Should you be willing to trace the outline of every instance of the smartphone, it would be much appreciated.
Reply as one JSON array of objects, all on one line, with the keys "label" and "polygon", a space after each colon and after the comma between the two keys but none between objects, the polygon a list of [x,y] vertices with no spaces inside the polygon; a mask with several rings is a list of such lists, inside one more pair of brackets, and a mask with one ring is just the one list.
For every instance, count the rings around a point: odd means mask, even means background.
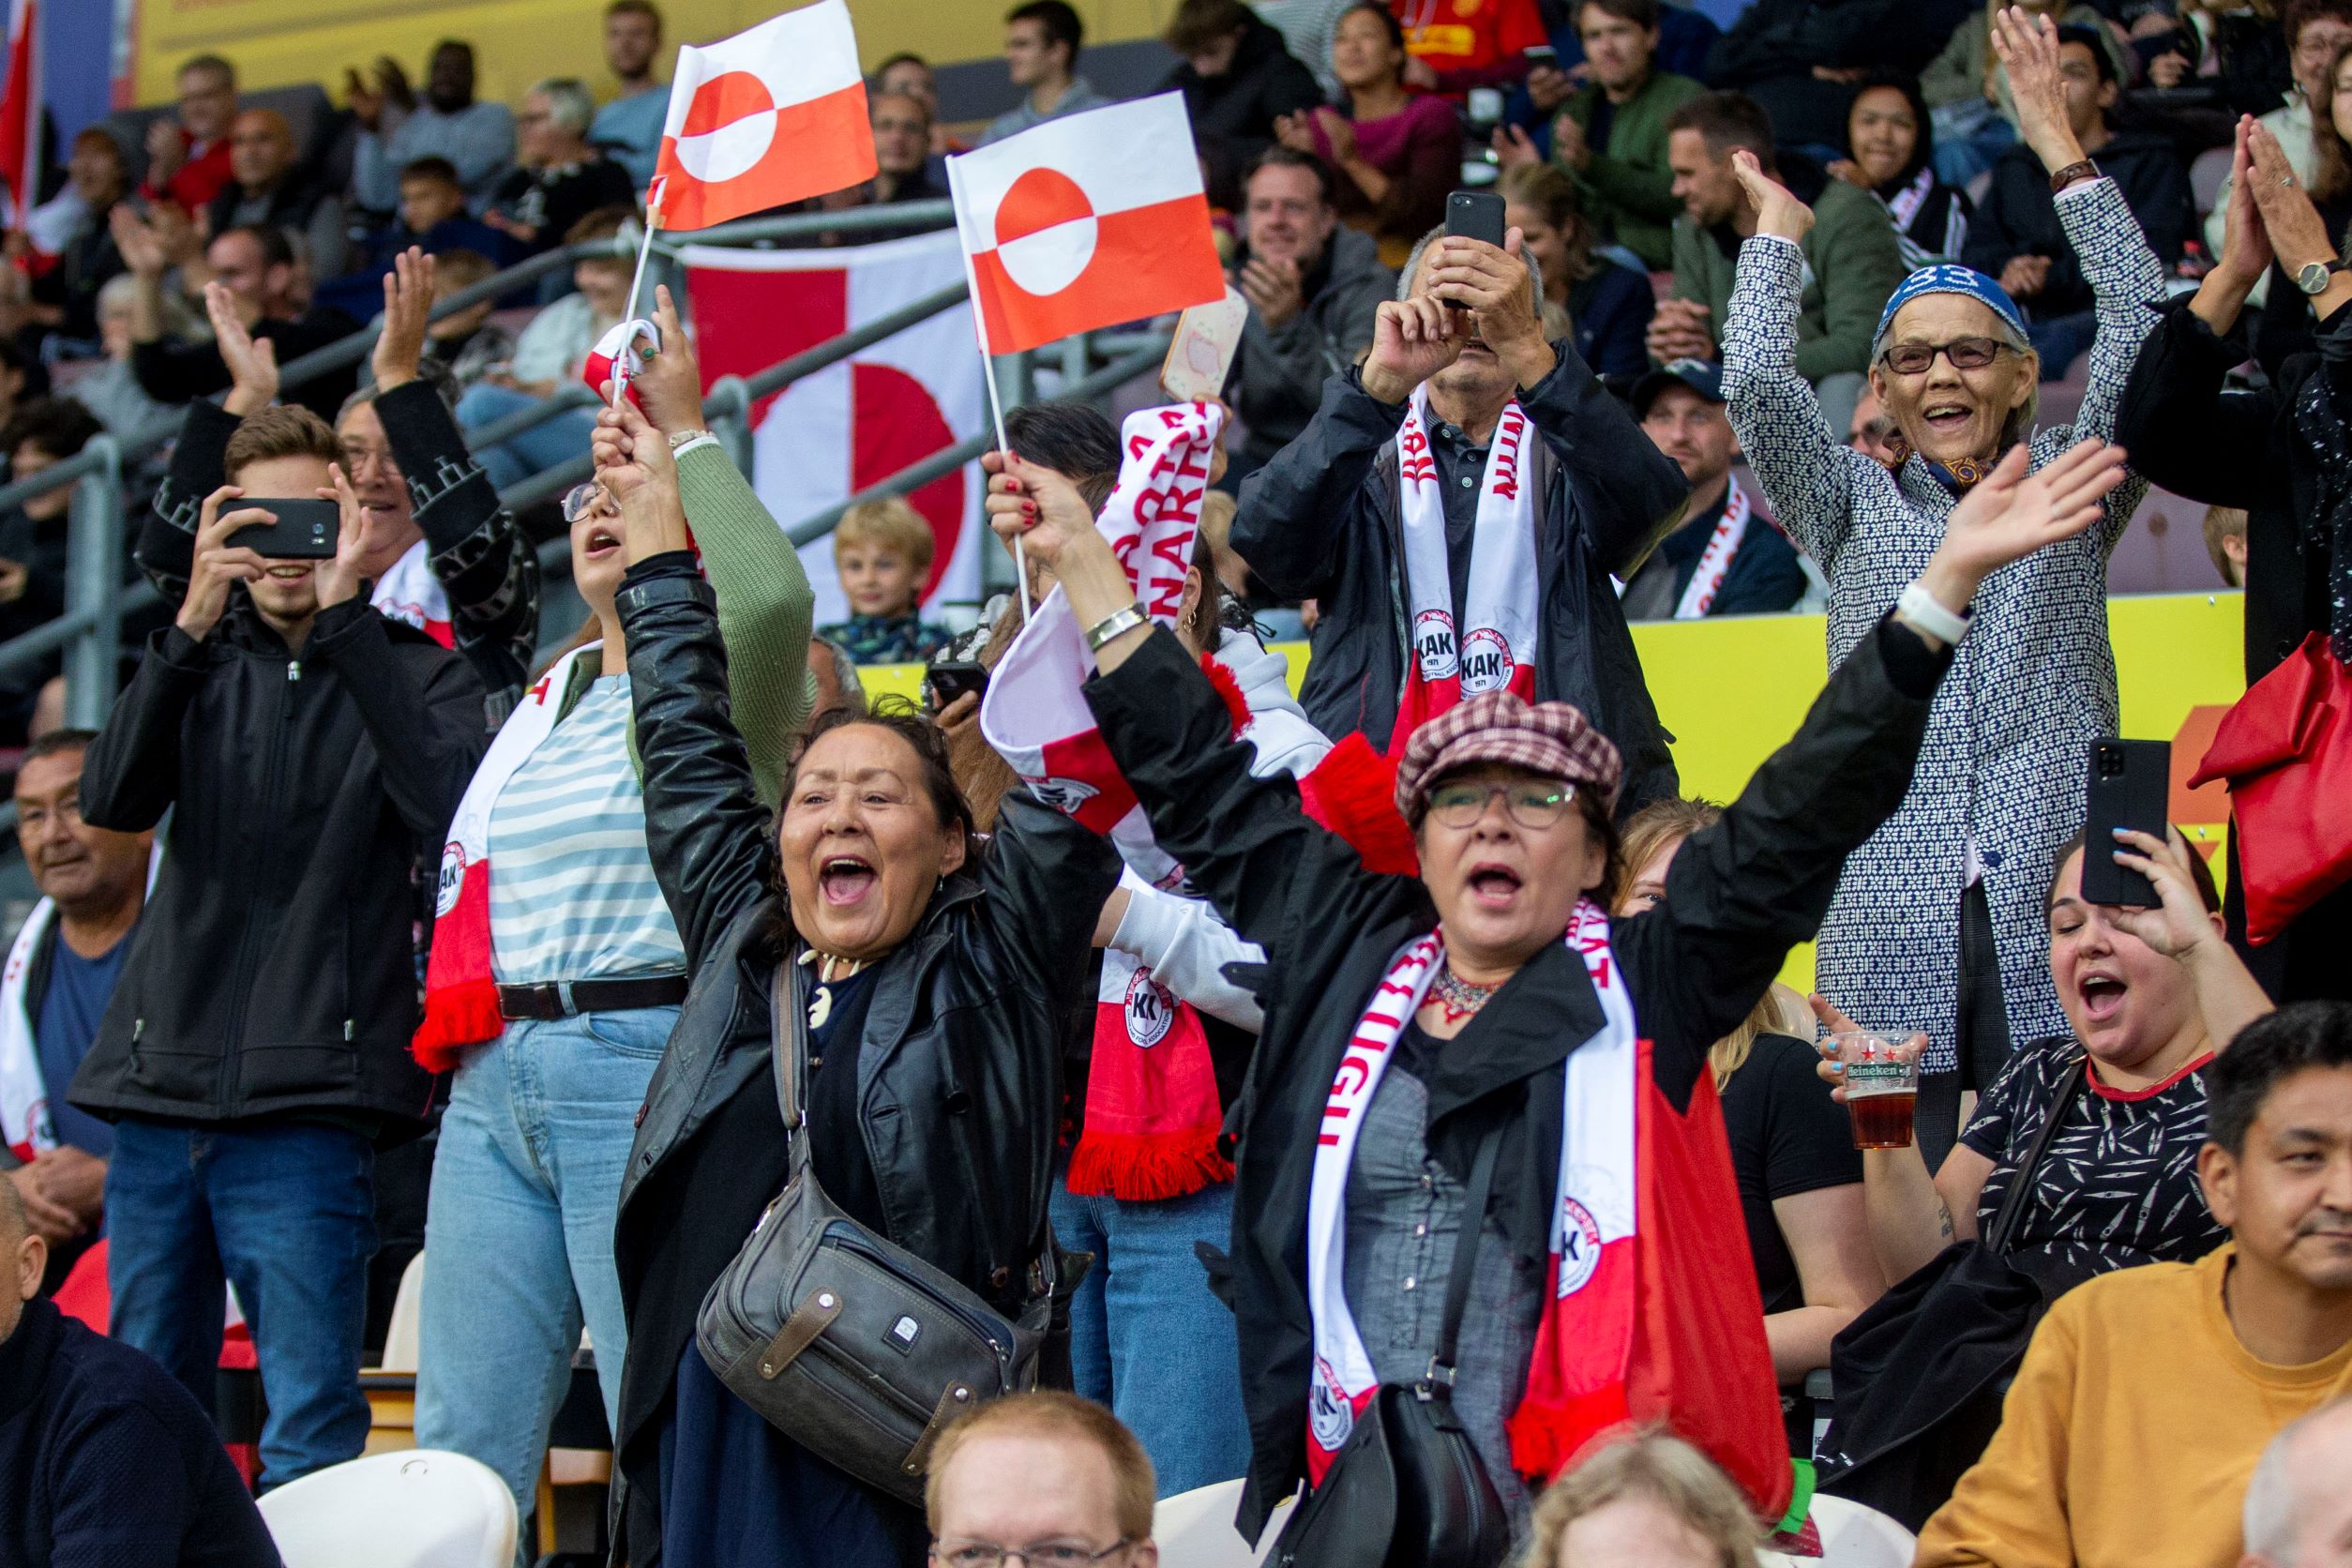
[{"label": "smartphone", "polygon": [[1541,44],[1528,47],[1522,52],[1530,68],[1557,68],[1557,51],[1551,44]]},{"label": "smartphone", "polygon": [[1247,319],[1248,304],[1240,294],[1229,287],[1223,299],[1187,308],[1181,315],[1163,365],[1161,384],[1169,396],[1181,401],[1207,400],[1221,397]]},{"label": "smartphone", "polygon": [[1500,193],[1490,190],[1455,189],[1448,195],[1444,233],[1448,235],[1470,237],[1501,249],[1505,239],[1505,203]]},{"label": "smartphone", "polygon": [[2113,862],[2114,830],[2120,827],[2147,833],[2162,840],[2166,837],[2170,774],[2170,743],[2100,738],[2089,745],[2081,895],[2087,902],[2152,908],[2162,902],[2149,879]]},{"label": "smartphone", "polygon": [[943,709],[967,692],[977,696],[985,692],[988,680],[988,670],[975,661],[945,660],[929,665],[927,676],[935,711]]},{"label": "smartphone", "polygon": [[336,553],[339,536],[340,514],[337,503],[319,499],[245,499],[235,502],[237,508],[259,508],[275,514],[276,522],[245,526],[227,536],[229,547],[249,549],[269,559],[331,559]]}]

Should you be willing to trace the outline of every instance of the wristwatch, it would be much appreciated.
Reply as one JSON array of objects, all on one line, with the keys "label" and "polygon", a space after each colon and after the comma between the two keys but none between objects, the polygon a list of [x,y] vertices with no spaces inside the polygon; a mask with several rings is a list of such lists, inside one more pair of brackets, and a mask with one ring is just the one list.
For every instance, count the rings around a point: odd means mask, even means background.
[{"label": "wristwatch", "polygon": [[2308,295],[2317,295],[2327,292],[2332,273],[2352,270],[2352,264],[2342,260],[2326,262],[2311,262],[2297,270],[2296,279],[2299,288]]}]

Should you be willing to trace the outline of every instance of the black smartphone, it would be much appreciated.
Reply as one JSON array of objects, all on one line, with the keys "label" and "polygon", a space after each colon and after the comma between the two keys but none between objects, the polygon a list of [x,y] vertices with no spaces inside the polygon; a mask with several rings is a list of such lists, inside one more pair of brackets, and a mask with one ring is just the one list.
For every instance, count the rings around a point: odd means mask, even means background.
[{"label": "black smartphone", "polygon": [[1522,53],[1531,68],[1539,67],[1557,68],[1557,50],[1550,43],[1526,47]]},{"label": "black smartphone", "polygon": [[1448,196],[1444,232],[1447,235],[1470,237],[1501,248],[1505,240],[1505,203],[1500,193],[1490,190],[1455,189]]},{"label": "black smartphone", "polygon": [[935,709],[943,709],[957,699],[968,692],[977,696],[985,691],[989,677],[987,668],[974,661],[948,660],[934,663],[928,667],[927,678],[931,691]]},{"label": "black smartphone", "polygon": [[276,522],[243,526],[226,537],[229,547],[249,549],[266,559],[331,559],[336,553],[341,525],[337,503],[319,499],[244,499],[234,503],[237,509],[259,508],[275,514]]},{"label": "black smartphone", "polygon": [[2170,775],[2170,743],[2100,738],[2089,745],[2081,895],[2087,902],[2152,908],[2162,901],[2148,878],[2114,863],[2115,829],[2120,827],[2146,833],[2163,841],[2166,835]]}]

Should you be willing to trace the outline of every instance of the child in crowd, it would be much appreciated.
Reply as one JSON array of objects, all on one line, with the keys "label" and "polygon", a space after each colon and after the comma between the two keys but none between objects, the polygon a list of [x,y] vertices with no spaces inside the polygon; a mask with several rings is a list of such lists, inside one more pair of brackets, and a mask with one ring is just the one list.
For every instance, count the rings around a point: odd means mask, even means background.
[{"label": "child in crowd", "polygon": [[951,638],[947,628],[920,621],[920,596],[932,561],[935,547],[929,525],[905,500],[895,497],[853,505],[843,514],[834,535],[837,570],[852,613],[846,622],[818,627],[818,635],[842,645],[860,665],[926,661]]},{"label": "child in crowd", "polygon": [[[512,362],[517,345],[516,336],[505,326],[490,320],[496,301],[484,300],[433,323],[428,327],[424,356],[446,366],[460,393],[473,385],[491,370]],[[435,302],[493,276],[495,266],[490,258],[477,251],[460,249],[448,251],[436,258]]]},{"label": "child in crowd", "polygon": [[2209,506],[2202,522],[2203,538],[2215,570],[2228,587],[2243,589],[2246,585],[2249,514],[2245,509],[2217,505]]}]

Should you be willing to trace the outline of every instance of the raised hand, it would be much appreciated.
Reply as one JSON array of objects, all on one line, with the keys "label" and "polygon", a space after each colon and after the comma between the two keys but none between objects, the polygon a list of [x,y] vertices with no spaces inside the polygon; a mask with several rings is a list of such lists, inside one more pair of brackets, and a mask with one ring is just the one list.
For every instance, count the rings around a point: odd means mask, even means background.
[{"label": "raised hand", "polygon": [[224,505],[244,495],[242,488],[229,484],[215,490],[202,503],[188,588],[175,621],[178,629],[194,641],[203,641],[225,611],[232,582],[259,580],[266,568],[262,558],[249,548],[230,548],[227,536],[245,526],[275,522],[277,514],[253,506],[222,512]]},{"label": "raised hand", "polygon": [[237,313],[235,297],[224,284],[216,281],[205,284],[204,294],[206,312],[215,332],[217,348],[232,376],[232,386],[223,406],[227,413],[243,417],[268,406],[276,399],[279,386],[279,369],[275,358],[274,343],[268,339],[255,339]]},{"label": "raised hand", "polygon": [[314,492],[319,499],[336,502],[339,513],[339,531],[336,556],[318,565],[313,577],[320,609],[347,601],[355,596],[362,582],[361,560],[365,548],[362,510],[340,463],[329,463],[330,485],[318,488]]},{"label": "raised hand", "polygon": [[137,279],[150,282],[160,279],[171,264],[165,247],[153,226],[127,203],[117,203],[107,217],[111,234],[127,267]]},{"label": "raised hand", "polygon": [[1522,257],[1524,236],[1520,230],[1511,229],[1501,249],[1466,236],[1447,236],[1434,244],[1425,264],[1429,295],[1450,306],[1470,312],[1477,338],[1509,369],[1520,387],[1531,386],[1549,373],[1556,362],[1542,326],[1532,275]]},{"label": "raised hand", "polygon": [[2030,449],[2022,442],[2012,447],[1992,474],[1968,491],[1947,520],[1944,535],[1921,580],[1940,605],[1957,613],[1968,605],[1984,577],[1999,567],[2090,527],[2102,516],[2103,500],[2125,477],[2125,454],[2120,447],[2091,440],[2077,444],[2037,472],[2028,472]]},{"label": "raised hand", "polygon": [[2250,291],[2266,274],[2273,259],[2273,249],[2255,194],[2255,173],[2250,134],[2258,125],[2252,115],[2240,115],[2235,131],[2223,253],[2214,270],[2227,274],[2230,281]]},{"label": "raised hand", "polygon": [[1019,539],[1030,564],[1061,574],[1066,555],[1082,554],[1098,546],[1107,557],[1110,549],[1096,529],[1094,516],[1070,481],[1055,471],[1002,451],[984,453],[981,461],[988,476],[985,508],[989,525],[1009,549]]},{"label": "raised hand", "polygon": [[378,129],[385,104],[384,94],[368,85],[356,68],[347,68],[343,76],[348,105],[363,131],[373,132]]},{"label": "raised hand", "polygon": [[591,445],[596,477],[620,506],[626,530],[626,554],[630,565],[664,551],[691,548],[674,461],[666,437],[626,399],[598,411]]},{"label": "raised hand", "polygon": [[1331,149],[1330,161],[1343,166],[1354,159],[1359,150],[1354,123],[1329,107],[1319,107],[1313,111],[1317,123]]},{"label": "raised hand", "polygon": [[1290,150],[1312,155],[1318,153],[1313,126],[1306,111],[1279,114],[1274,120],[1274,139]]},{"label": "raised hand", "polygon": [[2257,121],[2247,127],[2243,134],[2251,167],[2248,182],[2269,241],[2281,264],[2291,276],[2311,263],[2329,263],[2336,259],[2336,248],[2329,239],[2326,223],[2316,211],[2275,137]]},{"label": "raised hand", "polygon": [[383,276],[384,324],[372,353],[371,365],[378,391],[387,391],[417,379],[434,300],[436,265],[434,258],[413,246],[395,256],[393,268]]},{"label": "raised hand", "polygon": [[1272,259],[1254,255],[1246,260],[1235,279],[1236,286],[1269,330],[1279,329],[1295,317],[1304,307],[1303,279],[1296,261],[1289,258]]},{"label": "raised hand", "polygon": [[1542,156],[1524,128],[1517,126],[1498,127],[1491,136],[1490,145],[1500,166],[1506,170],[1542,162]]},{"label": "raised hand", "polygon": [[2133,934],[2158,954],[2181,960],[2202,945],[2225,942],[2220,924],[2207,911],[2192,879],[2188,861],[2192,852],[2178,831],[2168,828],[2164,841],[2144,832],[2118,829],[2113,845],[2086,844],[2086,853],[2112,853],[2117,864],[2148,878],[2161,901],[2153,909],[2109,905],[2104,912],[2109,923]]},{"label": "raised hand", "polygon": [[1364,390],[1382,402],[1401,404],[1421,383],[1455,362],[1467,339],[1456,312],[1425,294],[1404,301],[1382,301],[1376,309],[1374,343],[1360,373]]},{"label": "raised hand", "polygon": [[151,122],[146,128],[145,144],[148,155],[147,181],[150,188],[158,189],[177,173],[186,161],[186,144],[183,140],[181,128],[175,116],[164,115]]},{"label": "raised hand", "polygon": [[1815,222],[1812,210],[1793,196],[1786,187],[1763,173],[1755,154],[1741,148],[1733,153],[1733,170],[1749,202],[1758,213],[1756,234],[1779,236],[1793,241],[1801,240]]},{"label": "raised hand", "polygon": [[[1838,1033],[1858,1032],[1862,1028],[1817,992],[1808,998],[1809,1006],[1825,1033],[1817,1046],[1820,1059],[1817,1063],[1817,1076],[1832,1087],[1832,1099],[1837,1103],[1845,1104],[1844,1065],[1838,1058],[1838,1048],[1829,1036]],[[1915,1057],[1924,1052],[1928,1042],[1924,1033],[1917,1033],[1895,1048],[1898,1056]]]},{"label": "raised hand", "polygon": [[697,348],[681,323],[667,285],[656,286],[653,319],[661,332],[660,351],[642,355],[642,367],[631,382],[646,421],[666,436],[706,429]]},{"label": "raised hand", "polygon": [[2083,159],[2085,154],[2072,128],[2067,110],[2064,81],[2059,68],[2060,51],[2055,21],[2047,15],[2034,16],[2013,5],[1995,13],[1990,42],[2008,73],[2022,137],[2051,173]]}]

